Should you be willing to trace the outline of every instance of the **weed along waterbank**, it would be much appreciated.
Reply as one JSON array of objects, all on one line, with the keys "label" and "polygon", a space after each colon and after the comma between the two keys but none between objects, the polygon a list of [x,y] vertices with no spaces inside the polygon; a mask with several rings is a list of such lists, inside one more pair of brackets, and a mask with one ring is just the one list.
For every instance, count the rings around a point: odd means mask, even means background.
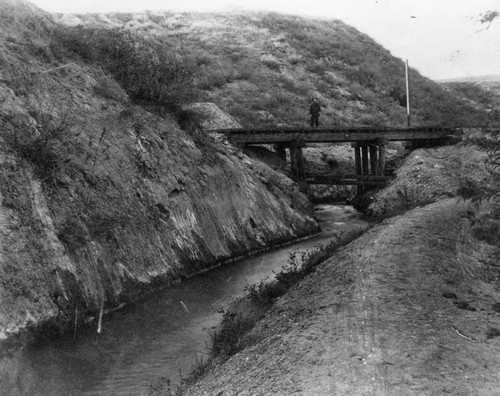
[{"label": "weed along waterbank", "polygon": [[[348,244],[365,232],[368,227],[368,222],[359,228],[355,227],[348,232],[340,232],[333,236],[325,245],[321,245],[309,250],[291,251],[285,265],[275,273],[273,279],[265,279],[255,284],[248,284],[245,288],[245,294],[232,302],[228,308],[219,310],[222,318],[220,324],[212,329],[208,330],[210,338],[209,342],[208,355],[205,360],[201,358],[196,360],[192,371],[185,378],[181,378],[176,388],[177,393],[194,383],[210,370],[222,364],[240,351],[252,345],[252,339],[245,337],[259,320],[263,319],[266,313],[280,297],[284,295],[288,290],[314,271],[316,267],[335,253],[339,248]],[[157,392],[162,389],[159,385],[163,381],[159,381],[154,385]],[[164,383],[168,385],[172,382],[164,378]]]}]

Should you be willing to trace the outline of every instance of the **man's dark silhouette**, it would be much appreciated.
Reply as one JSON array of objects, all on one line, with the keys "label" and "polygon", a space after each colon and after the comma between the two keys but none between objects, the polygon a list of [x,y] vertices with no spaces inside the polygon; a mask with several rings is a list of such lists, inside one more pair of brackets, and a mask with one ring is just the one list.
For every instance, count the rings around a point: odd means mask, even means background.
[{"label": "man's dark silhouette", "polygon": [[310,107],[311,120],[310,122],[312,127],[315,125],[317,128],[319,125],[319,115],[321,111],[321,107],[319,103],[318,102],[317,98],[312,98],[312,103]]}]

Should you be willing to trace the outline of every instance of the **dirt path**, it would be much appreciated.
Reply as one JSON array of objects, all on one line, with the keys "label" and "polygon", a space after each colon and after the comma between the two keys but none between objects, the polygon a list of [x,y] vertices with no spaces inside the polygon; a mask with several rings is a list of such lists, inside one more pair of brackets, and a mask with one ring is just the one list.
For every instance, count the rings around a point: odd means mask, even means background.
[{"label": "dirt path", "polygon": [[267,317],[259,323],[247,338],[248,347],[196,384],[187,394],[192,395],[422,395],[500,395],[500,338],[491,337],[500,326],[500,314],[493,310],[493,304],[500,302],[500,295],[492,284],[500,285],[497,272],[485,267],[484,260],[489,253],[486,247],[472,241],[468,235],[463,205],[451,199],[414,210],[407,214],[385,221],[330,259],[279,301]]}]

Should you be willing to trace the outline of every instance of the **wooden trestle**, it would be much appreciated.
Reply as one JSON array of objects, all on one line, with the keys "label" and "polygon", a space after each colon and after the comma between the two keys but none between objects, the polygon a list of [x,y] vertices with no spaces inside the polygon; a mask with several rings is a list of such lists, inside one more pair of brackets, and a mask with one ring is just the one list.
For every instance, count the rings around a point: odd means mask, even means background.
[{"label": "wooden trestle", "polygon": [[[360,141],[350,144],[354,149],[356,176],[377,176],[382,177],[385,181],[386,149],[386,144],[389,142],[385,139],[378,139],[375,141]],[[357,184],[357,190],[358,194],[364,193],[368,189],[373,187],[367,185],[368,183]],[[366,181],[370,181],[368,177]]]},{"label": "wooden trestle", "polygon": [[[277,155],[286,162],[287,156],[286,149],[289,149],[292,176],[302,190],[306,189],[308,184],[347,184],[356,185],[358,194],[362,194],[368,190],[385,184],[386,146],[389,141],[405,141],[409,143],[411,148],[426,146],[433,146],[452,143],[460,141],[462,132],[459,128],[435,127],[383,128],[367,127],[306,129],[302,128],[246,129],[226,129],[209,131],[225,134],[230,142],[239,146],[261,144],[273,144]],[[350,142],[354,150],[356,174],[342,177],[330,175],[305,175],[305,160],[301,149],[309,143],[346,143]]]}]

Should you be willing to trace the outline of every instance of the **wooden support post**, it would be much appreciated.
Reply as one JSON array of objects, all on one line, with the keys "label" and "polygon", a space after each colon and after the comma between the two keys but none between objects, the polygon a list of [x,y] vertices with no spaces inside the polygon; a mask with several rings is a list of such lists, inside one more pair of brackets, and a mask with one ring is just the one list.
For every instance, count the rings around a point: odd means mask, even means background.
[{"label": "wooden support post", "polygon": [[[351,145],[354,149],[355,163],[355,167],[356,175],[358,176],[362,175],[361,154],[361,148],[359,144],[357,143],[352,143],[352,145]],[[363,186],[361,185],[357,185],[357,195],[362,195],[363,193]]]},{"label": "wooden support post", "polygon": [[378,153],[377,146],[373,144],[369,144],[370,160],[370,173],[371,175],[375,175],[377,174],[378,160]]},{"label": "wooden support post", "polygon": [[303,156],[302,149],[302,145],[298,144],[295,144],[290,147],[291,168],[293,178],[299,185],[299,187],[303,192],[307,187],[305,169],[305,162]]},{"label": "wooden support post", "polygon": [[281,159],[286,162],[287,157],[286,154],[286,146],[283,144],[276,144],[275,147],[275,152],[277,156]]},{"label": "wooden support post", "polygon": [[355,143],[353,143],[352,146],[354,148],[355,164],[356,175],[360,175],[362,174],[361,159],[361,149],[359,145]]},{"label": "wooden support post", "polygon": [[369,170],[368,151],[368,145],[366,144],[362,144],[361,148],[362,156],[362,173],[363,175],[367,175],[369,174]]},{"label": "wooden support post", "polygon": [[379,141],[378,144],[379,157],[378,160],[377,175],[383,176],[385,175],[386,155],[386,148],[385,141]]}]

